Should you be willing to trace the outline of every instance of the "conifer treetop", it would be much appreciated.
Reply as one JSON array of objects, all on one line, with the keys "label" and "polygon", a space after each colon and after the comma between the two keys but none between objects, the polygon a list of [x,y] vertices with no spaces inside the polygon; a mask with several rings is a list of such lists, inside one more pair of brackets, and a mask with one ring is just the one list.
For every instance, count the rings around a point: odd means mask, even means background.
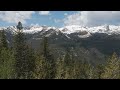
[{"label": "conifer treetop", "polygon": [[19,20],[17,27],[18,30],[22,30],[23,28],[22,24]]}]

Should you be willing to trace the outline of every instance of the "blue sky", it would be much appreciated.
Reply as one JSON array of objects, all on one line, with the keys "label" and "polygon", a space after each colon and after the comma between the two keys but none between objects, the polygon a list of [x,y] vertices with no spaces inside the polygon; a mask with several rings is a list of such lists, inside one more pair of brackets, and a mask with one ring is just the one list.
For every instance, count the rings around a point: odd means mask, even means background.
[{"label": "blue sky", "polygon": [[34,24],[43,25],[58,27],[62,27],[66,25],[73,25],[90,26],[95,26],[107,24],[118,25],[120,25],[120,11],[0,11],[0,26],[7,26],[16,25],[20,20],[23,24],[23,26],[34,25]]},{"label": "blue sky", "polygon": [[[30,13],[30,15],[31,15],[29,19],[27,19],[27,17],[24,19],[26,23],[24,23],[22,24],[26,26],[27,25],[35,24],[44,25],[51,26],[60,27],[64,26],[64,23],[60,22],[68,15],[70,15],[78,11],[48,11],[46,12],[50,12],[45,14],[40,14],[40,11],[36,11],[35,13]],[[16,25],[17,22],[8,22],[9,20],[10,19],[6,20],[8,19],[4,20],[0,19],[0,26],[5,26]],[[3,17],[3,18],[7,18],[7,16],[10,18],[13,18],[14,20],[14,17],[11,17],[8,15],[4,16]],[[10,13],[11,16],[11,13],[12,13],[15,14],[16,12],[9,12],[6,14],[9,14]],[[23,21],[18,19],[20,18],[15,17],[19,20],[17,21],[21,21],[21,22]],[[7,11],[5,11],[1,11],[0,13],[3,13]],[[12,19],[10,20],[13,21]],[[19,10],[18,12],[20,12]],[[27,10],[26,12],[28,12]]]},{"label": "blue sky", "polygon": [[27,21],[29,25],[32,23],[37,24],[50,26],[54,26],[59,27],[64,26],[63,23],[55,22],[55,20],[60,20],[64,19],[66,15],[63,15],[67,13],[69,15],[73,14],[74,13],[76,12],[72,11],[50,11],[50,15],[39,15],[39,13],[37,13],[33,15],[32,14],[32,19],[28,20]]}]

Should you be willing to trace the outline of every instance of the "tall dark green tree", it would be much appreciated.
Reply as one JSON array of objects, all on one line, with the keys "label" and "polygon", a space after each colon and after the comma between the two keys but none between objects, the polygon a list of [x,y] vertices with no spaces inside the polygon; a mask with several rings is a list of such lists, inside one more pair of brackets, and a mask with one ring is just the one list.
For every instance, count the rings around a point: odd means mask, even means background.
[{"label": "tall dark green tree", "polygon": [[106,66],[105,64],[104,72],[102,76],[104,79],[119,79],[120,77],[120,60],[117,54],[116,53],[112,53],[114,54],[108,59]]},{"label": "tall dark green tree", "polygon": [[66,53],[64,58],[65,60],[66,65],[73,65],[74,61],[75,62],[74,58],[75,60],[74,53],[74,49],[72,48],[66,48]]},{"label": "tall dark green tree", "polygon": [[64,61],[65,75],[65,79],[73,79],[75,75],[75,70],[74,72],[75,69],[74,64],[75,66],[75,61],[72,59],[74,59],[73,55],[73,51],[72,53],[67,47],[67,50],[65,51],[67,51],[64,57]]},{"label": "tall dark green tree", "polygon": [[57,59],[56,64],[56,79],[65,79],[66,78],[65,75],[66,75],[65,66],[64,58],[61,58],[61,57]]},{"label": "tall dark green tree", "polygon": [[7,41],[4,30],[0,30],[0,49],[4,48],[8,48],[8,45]]},{"label": "tall dark green tree", "polygon": [[80,69],[80,79],[93,79],[94,77],[94,68],[89,62],[85,61],[84,60],[81,64]]},{"label": "tall dark green tree", "polygon": [[1,54],[0,61],[2,61],[0,64],[0,79],[14,79],[15,73],[14,66],[15,62],[14,58],[13,51],[8,49],[3,48],[1,51]]},{"label": "tall dark green tree", "polygon": [[5,30],[0,30],[0,65],[2,65],[4,61],[3,56],[2,58],[3,54],[2,56],[2,51],[8,48],[6,37],[4,31]]},{"label": "tall dark green tree", "polygon": [[19,31],[23,29],[23,27],[21,22],[18,22],[17,28]]},{"label": "tall dark green tree", "polygon": [[56,71],[55,64],[54,56],[52,55],[49,49],[48,38],[49,37],[44,37],[43,44],[43,54],[42,54],[46,63],[45,68],[47,72],[46,77],[46,79],[51,79],[55,78]]},{"label": "tall dark green tree", "polygon": [[17,26],[18,32],[15,34],[14,39],[14,51],[15,63],[16,77],[17,78],[27,78],[25,79],[32,77],[31,74],[33,71],[35,62],[34,64],[34,57],[32,51],[27,45],[25,39],[24,33],[22,33],[22,27],[23,29],[21,22],[19,22]]},{"label": "tall dark green tree", "polygon": [[35,69],[34,74],[33,74],[35,79],[46,79],[47,71],[46,66],[46,62],[44,58],[40,53],[39,51],[35,53]]},{"label": "tall dark green tree", "polygon": [[3,79],[9,79],[14,77],[14,58],[12,50],[11,51],[8,47],[7,39],[5,35],[5,31],[4,30],[0,30],[0,78]]},{"label": "tall dark green tree", "polygon": [[35,70],[35,57],[34,50],[31,48],[33,47],[31,47],[27,45],[26,44],[25,51],[25,57],[24,64],[25,62],[24,68],[26,71],[26,78],[29,79],[33,79],[33,77],[34,79],[33,74]]},{"label": "tall dark green tree", "polygon": [[94,70],[95,70],[95,78],[98,79],[102,79],[102,76],[104,72],[104,65],[102,64],[98,64]]}]

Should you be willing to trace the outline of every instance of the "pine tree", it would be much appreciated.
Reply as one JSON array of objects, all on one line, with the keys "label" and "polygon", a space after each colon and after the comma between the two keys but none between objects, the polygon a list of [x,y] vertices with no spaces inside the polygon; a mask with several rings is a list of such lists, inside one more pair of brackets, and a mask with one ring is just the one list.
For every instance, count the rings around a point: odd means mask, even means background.
[{"label": "pine tree", "polygon": [[56,62],[56,79],[65,79],[65,65],[64,58],[58,58]]},{"label": "pine tree", "polygon": [[22,23],[20,22],[19,21],[17,27],[19,33],[23,28]]},{"label": "pine tree", "polygon": [[81,74],[80,70],[81,64],[79,60],[74,60],[73,66],[72,71],[73,69],[72,74],[72,78],[75,79],[80,79],[80,74]]},{"label": "pine tree", "polygon": [[34,78],[33,74],[35,70],[35,57],[34,50],[31,48],[33,47],[31,47],[27,45],[26,44],[25,53],[25,59],[23,63],[24,63],[24,68],[26,71],[26,78],[29,79],[33,79]]},{"label": "pine tree", "polygon": [[0,32],[0,78],[5,79],[15,78],[14,77],[14,60],[13,51],[8,48],[7,38],[6,37],[5,32],[6,31],[2,30]]},{"label": "pine tree", "polygon": [[35,65],[34,78],[37,79],[45,79],[47,74],[46,67],[46,62],[43,56],[38,52],[35,53],[35,59],[36,57],[35,62],[36,67]]},{"label": "pine tree", "polygon": [[80,67],[80,78],[83,79],[93,79],[94,77],[94,68],[91,64],[86,61],[82,62],[82,63]]},{"label": "pine tree", "polygon": [[94,74],[95,78],[96,79],[102,79],[103,77],[102,76],[104,72],[104,65],[102,64],[98,64],[94,70],[95,72],[95,76]]},{"label": "pine tree", "polygon": [[1,65],[3,61],[4,62],[1,58],[2,54],[1,53],[2,49],[8,49],[8,47],[7,40],[3,29],[2,31],[1,29],[0,34],[0,63]]},{"label": "pine tree", "polygon": [[68,48],[64,58],[64,62],[65,74],[65,79],[72,79],[76,77],[74,77],[75,75],[75,67],[76,69],[75,64],[75,60],[73,58],[73,52],[71,55],[71,53]]},{"label": "pine tree", "polygon": [[23,78],[27,79],[28,78],[32,78],[32,74],[31,74],[34,70],[35,65],[34,61],[34,57],[33,54],[32,49],[29,48],[26,43],[24,34],[22,32],[22,24],[19,22],[17,26],[18,31],[14,37],[14,51],[15,63],[16,77],[17,78]]},{"label": "pine tree", "polygon": [[8,49],[8,45],[7,41],[4,30],[1,30],[0,33],[0,49],[4,48]]},{"label": "pine tree", "polygon": [[112,57],[108,59],[108,61],[104,69],[103,78],[108,79],[119,79],[120,75],[120,61],[116,53],[113,53]]},{"label": "pine tree", "polygon": [[55,78],[56,70],[55,65],[55,61],[53,56],[50,52],[48,44],[48,38],[46,37],[44,37],[43,44],[43,54],[42,54],[46,63],[45,66],[45,70],[47,71],[46,78],[47,79],[51,79]]},{"label": "pine tree", "polygon": [[0,78],[3,79],[14,79],[15,72],[14,67],[15,62],[14,59],[13,51],[11,51],[8,49],[3,48],[1,51],[1,55],[0,60],[4,61],[0,64]]},{"label": "pine tree", "polygon": [[74,57],[73,52],[74,54],[73,50],[67,48],[66,51],[65,57],[64,57],[66,65],[70,66],[73,65],[74,61]]},{"label": "pine tree", "polygon": [[14,54],[16,62],[15,64],[16,70],[16,78],[20,78],[25,76],[24,73],[24,66],[23,68],[24,64],[25,63],[23,63],[25,59],[24,55],[25,57],[25,41],[23,33],[18,32],[14,37]]}]

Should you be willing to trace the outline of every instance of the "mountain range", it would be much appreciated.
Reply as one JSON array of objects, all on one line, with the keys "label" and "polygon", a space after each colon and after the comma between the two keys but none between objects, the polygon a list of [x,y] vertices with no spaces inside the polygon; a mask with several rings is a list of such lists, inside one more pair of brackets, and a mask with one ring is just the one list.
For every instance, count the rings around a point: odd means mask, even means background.
[{"label": "mountain range", "polygon": [[[26,39],[29,44],[32,45],[33,48],[37,50],[42,47],[41,46],[41,45],[43,37],[48,37],[48,42],[49,40],[50,47],[56,56],[64,54],[67,48],[71,48],[69,49],[74,51],[74,56],[76,56],[76,58],[79,58],[86,55],[84,58],[88,60],[89,57],[93,57],[92,59],[98,58],[95,60],[99,60],[100,61],[95,61],[91,60],[89,61],[98,62],[102,62],[101,60],[107,56],[105,55],[110,55],[114,52],[117,52],[115,53],[120,54],[120,26],[110,25],[104,25],[93,27],[85,27],[77,25],[71,25],[60,28],[54,27],[42,26],[34,25],[32,26],[28,26],[23,28],[23,33],[25,33]],[[7,27],[0,27],[0,30],[4,30],[7,37],[7,40],[10,46],[12,46],[13,38],[14,35],[17,31],[16,26],[11,26]]]},{"label": "mountain range", "polygon": [[[54,27],[43,26],[35,25],[30,25],[32,26],[27,26],[23,28],[23,32],[27,34],[33,34],[41,32],[46,32],[52,29],[53,31],[57,33],[60,32],[66,35],[74,33],[78,33],[81,34],[77,37],[84,38],[91,36],[91,34],[100,33],[109,34],[107,35],[118,34],[116,35],[120,34],[120,26],[110,25],[104,25],[93,27],[84,27],[86,26],[82,27],[84,26],[75,25],[71,25],[60,28]],[[16,27],[17,26],[11,26],[7,27],[0,27],[0,30],[4,30],[3,29],[12,33],[13,33],[17,30]]]}]

